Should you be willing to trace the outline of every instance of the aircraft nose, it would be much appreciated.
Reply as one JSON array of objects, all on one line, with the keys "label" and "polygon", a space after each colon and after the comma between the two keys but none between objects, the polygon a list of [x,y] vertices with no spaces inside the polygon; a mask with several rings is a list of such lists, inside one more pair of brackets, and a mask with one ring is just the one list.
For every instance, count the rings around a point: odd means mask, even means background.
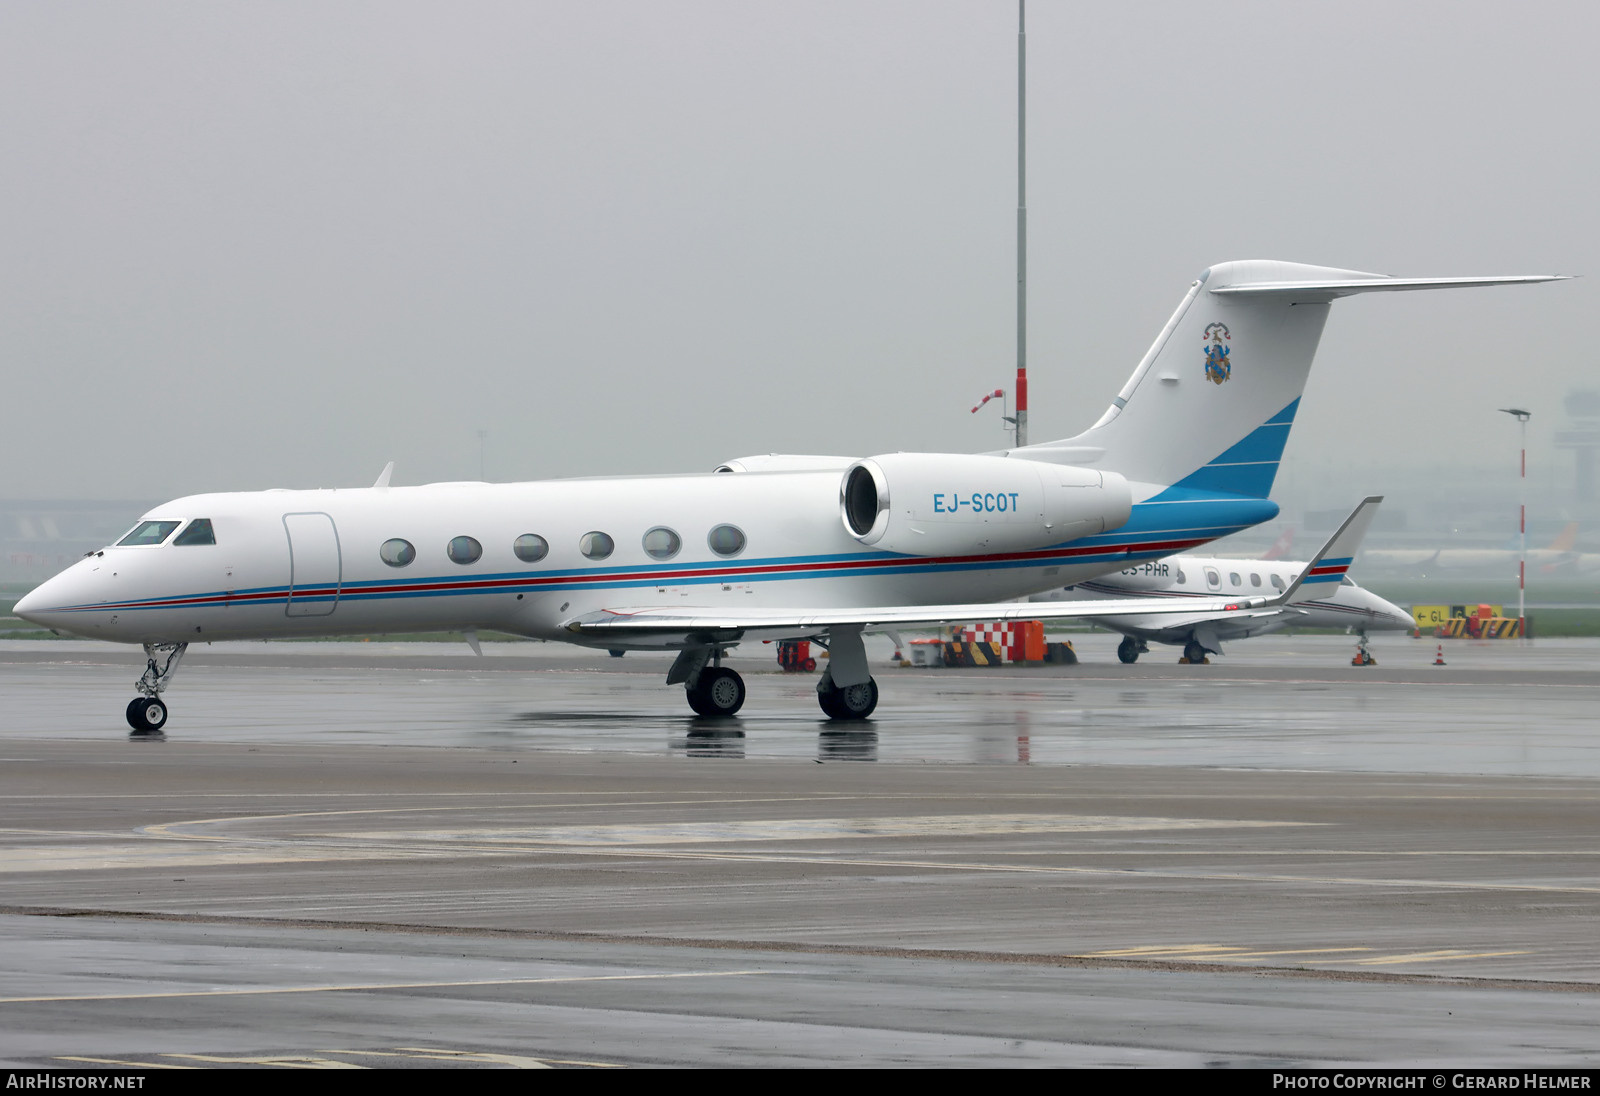
[{"label": "aircraft nose", "polygon": [[1373,606],[1374,626],[1388,630],[1399,630],[1410,631],[1417,627],[1414,617],[1406,610],[1386,600],[1374,596],[1375,605]]},{"label": "aircraft nose", "polygon": [[83,599],[74,596],[79,585],[74,569],[69,569],[43,583],[17,601],[12,610],[14,615],[33,624],[54,630],[67,630],[67,620],[71,615],[67,608]]}]

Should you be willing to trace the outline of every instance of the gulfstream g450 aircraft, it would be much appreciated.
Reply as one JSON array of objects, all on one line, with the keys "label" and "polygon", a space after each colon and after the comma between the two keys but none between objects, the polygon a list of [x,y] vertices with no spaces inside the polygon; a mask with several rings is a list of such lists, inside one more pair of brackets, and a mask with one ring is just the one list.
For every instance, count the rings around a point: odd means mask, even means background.
[{"label": "gulfstream g450 aircraft", "polygon": [[[1126,603],[1006,604],[1015,599],[1194,547],[1277,515],[1269,493],[1332,300],[1357,293],[1548,281],[1552,276],[1408,279],[1270,261],[1243,261],[1212,267],[1196,279],[1111,406],[1090,430],[1074,438],[994,454],[892,453],[862,459],[771,457],[730,462],[724,474],[389,487],[387,471],[371,489],[205,494],[157,506],[120,542],[86,557],[18,602],[17,615],[60,632],[145,645],[148,666],[126,715],[136,731],[160,729],[168,713],[161,698],[189,642],[383,632],[488,629],[609,649],[675,649],[668,684],[683,683],[691,707],[702,716],[731,716],[746,696],[740,675],[720,664],[722,651],[746,639],[811,638],[832,654],[818,687],[820,707],[833,719],[864,718],[878,702],[861,638],[864,630],[986,619],[1083,617],[1127,612]],[[1245,612],[1285,601],[1280,597],[1222,597],[1172,607],[1184,611]]]}]

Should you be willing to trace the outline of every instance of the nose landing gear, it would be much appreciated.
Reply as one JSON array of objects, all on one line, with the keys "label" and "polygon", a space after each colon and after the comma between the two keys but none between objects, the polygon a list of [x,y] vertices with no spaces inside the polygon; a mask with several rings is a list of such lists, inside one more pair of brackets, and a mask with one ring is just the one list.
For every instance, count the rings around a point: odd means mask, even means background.
[{"label": "nose landing gear", "polygon": [[[147,668],[135,685],[141,695],[128,703],[125,714],[134,738],[160,737],[168,716],[168,709],[159,695],[170,683],[187,648],[187,643],[172,644],[144,644],[144,650],[147,656]],[[165,654],[165,661],[158,665],[158,658]]]}]

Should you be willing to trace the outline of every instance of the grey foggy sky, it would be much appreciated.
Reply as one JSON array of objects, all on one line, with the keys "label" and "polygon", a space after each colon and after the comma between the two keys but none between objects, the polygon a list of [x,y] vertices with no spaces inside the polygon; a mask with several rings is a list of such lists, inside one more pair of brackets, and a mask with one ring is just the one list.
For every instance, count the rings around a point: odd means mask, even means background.
[{"label": "grey foggy sky", "polygon": [[[996,408],[967,413],[985,389],[1011,386],[1014,367],[1015,4],[1004,2],[385,3],[14,3],[0,6],[0,334],[6,417],[0,436],[0,498],[143,498],[275,486],[364,486],[393,458],[397,484],[478,476],[478,429],[487,429],[489,479],[705,469],[748,452],[974,451],[1004,444]],[[1291,441],[1292,461],[1362,470],[1351,494],[1384,490],[1384,468],[1504,464],[1516,430],[1494,407],[1533,407],[1532,461],[1550,461],[1561,396],[1595,380],[1588,327],[1600,257],[1597,228],[1600,7],[1590,4],[1066,4],[1029,4],[1030,373],[1034,441],[1071,435],[1098,418],[1200,269],[1231,258],[1275,258],[1404,275],[1578,273],[1589,278],[1550,286],[1372,297],[1336,303]],[[1461,431],[1490,447],[1440,443]]]}]

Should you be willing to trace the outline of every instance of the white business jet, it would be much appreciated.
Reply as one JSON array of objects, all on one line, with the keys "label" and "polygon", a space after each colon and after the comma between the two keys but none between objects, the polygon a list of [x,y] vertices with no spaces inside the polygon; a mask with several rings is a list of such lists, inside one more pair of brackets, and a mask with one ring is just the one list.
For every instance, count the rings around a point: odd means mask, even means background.
[{"label": "white business jet", "polygon": [[[820,707],[831,719],[864,719],[878,703],[862,632],[976,620],[1084,617],[1126,612],[1125,604],[1017,605],[1012,600],[1197,546],[1277,516],[1268,495],[1332,300],[1357,293],[1544,282],[1556,276],[1408,279],[1271,261],[1225,263],[1200,274],[1104,416],[1078,437],[991,454],[893,453],[863,459],[771,457],[730,462],[728,473],[390,487],[388,468],[372,488],[205,494],[178,499],[151,510],[120,542],[90,555],[28,594],[13,611],[57,632],[144,645],[148,664],[126,716],[137,733],[158,731],[168,716],[162,697],[189,642],[456,629],[474,643],[480,628],[615,650],[676,650],[667,683],[685,685],[690,706],[703,717],[732,716],[743,703],[746,686],[720,655],[741,641],[809,637],[832,655],[818,685]],[[1236,613],[1287,602],[1280,597],[1216,597],[1174,609]]]},{"label": "white business jet", "polygon": [[[1157,602],[1170,604],[1281,593],[1310,565],[1303,562],[1180,555],[1142,563],[1069,587],[1034,596],[1033,601],[1062,602],[1113,597],[1143,604],[1125,615],[1097,616],[1093,622],[1123,635],[1116,652],[1122,663],[1134,663],[1152,642],[1181,646],[1189,663],[1201,663],[1208,653],[1222,654],[1222,643],[1274,632],[1292,626],[1353,629],[1364,636],[1370,631],[1409,631],[1417,627],[1410,613],[1358,585],[1345,573],[1336,585],[1321,584],[1315,597],[1268,612],[1143,615],[1144,605]],[[1350,564],[1350,559],[1324,558],[1321,565]]]}]

